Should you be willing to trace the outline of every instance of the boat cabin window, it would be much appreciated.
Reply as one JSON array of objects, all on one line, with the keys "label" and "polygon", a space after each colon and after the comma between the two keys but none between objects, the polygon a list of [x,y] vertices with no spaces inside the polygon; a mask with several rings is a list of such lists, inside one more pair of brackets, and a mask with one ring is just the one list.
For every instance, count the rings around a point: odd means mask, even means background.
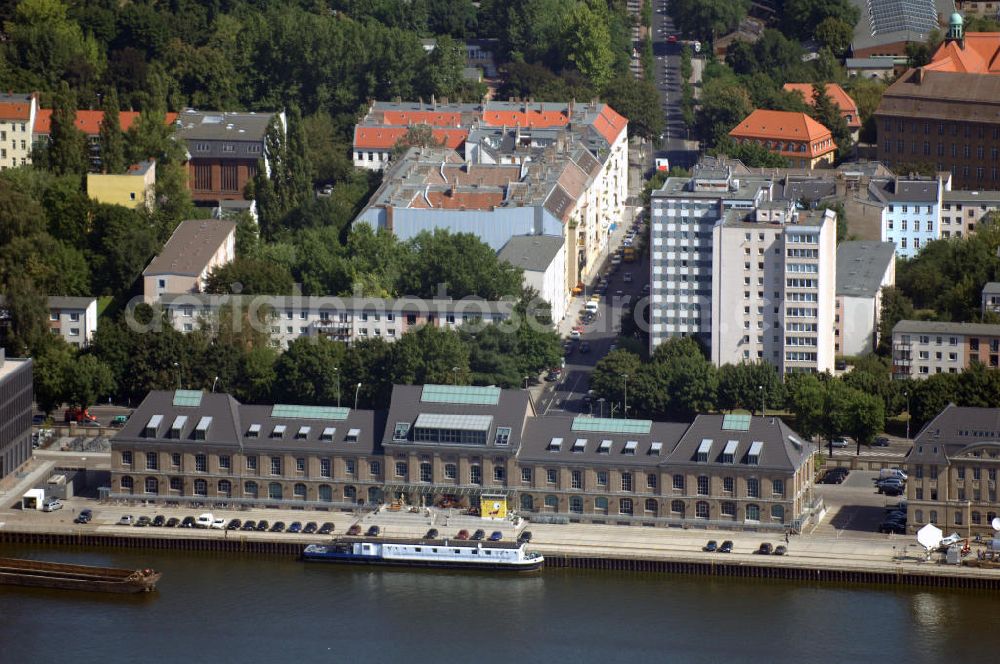
[{"label": "boat cabin window", "polygon": [[415,547],[415,552],[420,552],[422,551],[422,547]]},{"label": "boat cabin window", "polygon": [[456,554],[460,554],[461,553],[460,549],[454,549],[454,553]]}]

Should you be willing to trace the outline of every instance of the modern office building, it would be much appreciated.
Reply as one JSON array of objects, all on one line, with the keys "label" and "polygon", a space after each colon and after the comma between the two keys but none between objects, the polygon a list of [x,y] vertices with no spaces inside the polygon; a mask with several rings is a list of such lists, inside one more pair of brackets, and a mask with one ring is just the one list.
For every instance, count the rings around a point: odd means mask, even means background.
[{"label": "modern office building", "polygon": [[835,352],[837,356],[861,356],[872,352],[878,347],[883,287],[895,285],[895,251],[892,243],[868,241],[844,241],[837,246],[835,341]]},{"label": "modern office building", "polygon": [[180,332],[192,332],[205,326],[211,328],[219,324],[220,320],[239,321],[243,324],[258,325],[260,331],[267,333],[273,346],[284,349],[292,342],[303,337],[325,337],[350,344],[361,339],[376,338],[394,342],[409,330],[425,325],[453,329],[466,325],[496,324],[511,319],[514,307],[514,301],[488,301],[475,298],[456,300],[407,297],[394,299],[324,296],[241,296],[187,293],[161,296],[159,302],[172,326]]},{"label": "modern office building", "polygon": [[235,259],[235,238],[236,222],[228,220],[215,219],[211,220],[186,220],[179,224],[159,254],[150,263],[143,272],[144,298],[147,303],[152,303],[162,296],[168,294],[185,294],[201,292],[211,270]]},{"label": "modern office building", "polygon": [[1000,512],[997,496],[997,474],[1000,462],[1000,409],[963,407],[950,404],[921,429],[906,460],[907,480],[907,531],[913,534],[930,522],[946,532],[956,531],[963,536],[982,535],[988,539],[995,532],[990,523]]},{"label": "modern office building", "polygon": [[0,480],[19,469],[31,456],[31,431],[33,392],[33,365],[31,359],[20,359],[8,358],[0,347]]},{"label": "modern office building", "polygon": [[893,329],[893,349],[892,368],[894,377],[923,379],[934,373],[959,373],[975,362],[994,368],[1000,367],[1000,325],[993,324],[900,320]]}]

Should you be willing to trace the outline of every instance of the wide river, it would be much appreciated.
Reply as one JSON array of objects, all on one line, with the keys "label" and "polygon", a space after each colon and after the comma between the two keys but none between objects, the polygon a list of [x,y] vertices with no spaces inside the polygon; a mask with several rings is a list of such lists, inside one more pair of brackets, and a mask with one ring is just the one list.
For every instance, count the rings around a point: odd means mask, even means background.
[{"label": "wide river", "polygon": [[529,577],[425,571],[394,571],[227,555],[79,550],[0,546],[0,555],[126,567],[155,567],[164,573],[158,592],[133,597],[0,586],[0,664],[155,662],[625,662],[902,662],[995,661],[1000,640],[1000,614],[996,595],[985,592],[887,589],[691,577],[549,570]]}]

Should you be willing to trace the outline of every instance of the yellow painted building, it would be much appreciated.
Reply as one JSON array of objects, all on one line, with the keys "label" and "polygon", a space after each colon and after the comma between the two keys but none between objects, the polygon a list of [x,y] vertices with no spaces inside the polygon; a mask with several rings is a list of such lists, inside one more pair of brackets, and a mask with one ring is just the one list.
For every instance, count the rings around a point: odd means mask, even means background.
[{"label": "yellow painted building", "polygon": [[125,174],[87,173],[87,190],[89,198],[102,203],[113,204],[136,209],[146,208],[152,210],[155,196],[155,162],[151,160],[131,165]]}]

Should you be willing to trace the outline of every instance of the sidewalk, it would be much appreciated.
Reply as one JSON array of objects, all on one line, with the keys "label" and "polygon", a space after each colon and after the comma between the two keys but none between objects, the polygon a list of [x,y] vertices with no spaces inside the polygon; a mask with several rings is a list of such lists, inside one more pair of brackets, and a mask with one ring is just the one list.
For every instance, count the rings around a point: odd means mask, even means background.
[{"label": "sidewalk", "polygon": [[[50,460],[44,462],[34,458],[29,464],[27,473],[18,477],[14,475],[8,476],[0,486],[0,507],[10,507],[14,501],[19,502],[24,493],[49,476],[57,462]],[[13,477],[15,481],[9,481]]]}]

